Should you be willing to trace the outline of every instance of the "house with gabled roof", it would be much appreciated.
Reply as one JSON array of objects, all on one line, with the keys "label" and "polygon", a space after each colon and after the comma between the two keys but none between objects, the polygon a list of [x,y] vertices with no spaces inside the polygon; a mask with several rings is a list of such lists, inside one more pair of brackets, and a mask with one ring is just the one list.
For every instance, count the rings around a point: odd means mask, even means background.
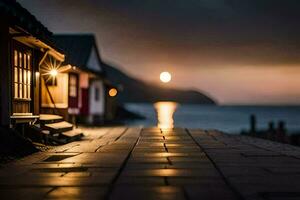
[{"label": "house with gabled roof", "polygon": [[[53,86],[50,89],[57,108],[59,108],[67,120],[74,120],[75,118],[88,123],[101,123],[105,120],[105,116],[111,116],[106,114],[113,112],[108,105],[109,99],[115,97],[109,97],[109,90],[113,87],[106,78],[102,60],[101,59],[94,35],[90,34],[64,34],[62,35],[54,35],[54,39],[57,46],[63,50],[66,54],[66,58],[64,63],[66,70],[57,77],[57,85]],[[52,104],[51,99],[44,89],[42,101],[42,108],[45,112]],[[60,94],[68,89],[67,99],[62,99]]]},{"label": "house with gabled roof", "polygon": [[[43,94],[41,91],[43,81],[49,85],[57,84],[57,77],[62,72],[68,70],[62,64],[65,59],[64,53],[55,44],[52,39],[53,34],[28,11],[17,2],[12,0],[0,0],[0,17],[1,21],[0,30],[0,72],[1,76],[0,83],[0,89],[1,93],[0,100],[0,126],[12,128],[24,133],[24,130],[34,130],[39,133],[48,135],[54,139],[61,138],[64,134],[68,138],[75,136],[82,136],[81,133],[74,131],[72,124],[64,121],[62,117],[58,115],[46,115],[41,108]],[[51,90],[47,87],[47,95],[51,94]],[[64,93],[60,93],[60,97],[65,98]],[[53,107],[51,112],[55,112],[55,107]]]},{"label": "house with gabled roof", "polygon": [[[14,126],[18,124],[22,124],[33,123],[39,119],[40,109],[40,90],[39,86],[41,78],[44,74],[41,74],[41,69],[45,65],[50,65],[54,68],[58,67],[64,60],[64,54],[59,50],[55,46],[51,38],[53,34],[30,13],[18,3],[15,1],[0,1],[0,16],[1,20],[0,33],[0,62],[1,86],[0,121],[0,126]],[[52,70],[49,67],[48,71]]]}]

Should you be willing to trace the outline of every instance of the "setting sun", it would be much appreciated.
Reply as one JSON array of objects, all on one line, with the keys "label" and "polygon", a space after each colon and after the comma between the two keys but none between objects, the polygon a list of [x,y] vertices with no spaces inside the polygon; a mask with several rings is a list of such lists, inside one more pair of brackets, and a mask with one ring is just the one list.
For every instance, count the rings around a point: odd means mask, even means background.
[{"label": "setting sun", "polygon": [[162,72],[160,75],[160,80],[165,83],[170,82],[172,77],[170,73],[168,72]]}]

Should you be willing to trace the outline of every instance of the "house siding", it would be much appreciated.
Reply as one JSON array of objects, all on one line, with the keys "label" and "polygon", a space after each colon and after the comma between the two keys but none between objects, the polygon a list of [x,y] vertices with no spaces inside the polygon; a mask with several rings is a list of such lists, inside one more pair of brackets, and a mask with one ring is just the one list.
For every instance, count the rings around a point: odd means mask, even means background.
[{"label": "house siding", "polygon": [[10,74],[11,74],[10,59],[10,46],[9,27],[6,20],[0,15],[2,20],[0,28],[0,67],[1,81],[0,88],[1,92],[0,113],[0,120],[1,126],[9,126],[10,124],[11,100],[11,76],[6,76]]},{"label": "house siding", "polygon": [[[94,115],[103,116],[105,112],[105,93],[103,81],[99,80],[92,80],[90,84],[90,90],[89,88],[90,97],[89,102],[90,106],[90,110],[89,111],[90,115]],[[96,98],[96,89],[98,89],[99,93],[99,97],[97,101]]]},{"label": "house siding", "polygon": [[95,47],[94,46],[91,50],[91,52],[88,60],[87,67],[92,70],[99,72],[103,71],[102,70],[102,68],[98,58],[97,52]]},{"label": "house siding", "polygon": [[50,92],[55,103],[55,107],[51,101],[51,99],[46,89],[45,81],[42,78],[42,107],[47,108],[55,108],[53,107],[60,108],[64,108],[62,109],[68,108],[68,74],[64,73],[59,73],[57,76],[57,85],[55,86],[48,86],[49,92]]}]

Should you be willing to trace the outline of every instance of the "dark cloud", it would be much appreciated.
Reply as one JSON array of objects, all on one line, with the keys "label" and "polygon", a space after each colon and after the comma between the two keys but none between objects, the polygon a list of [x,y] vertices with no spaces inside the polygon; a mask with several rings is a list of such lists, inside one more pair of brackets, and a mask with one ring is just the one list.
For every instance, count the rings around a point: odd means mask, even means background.
[{"label": "dark cloud", "polygon": [[[140,53],[149,51],[158,54],[165,52],[170,55],[174,55],[174,59],[183,59],[188,54],[201,59],[205,64],[244,65],[254,64],[259,65],[271,64],[275,65],[288,64],[298,64],[300,60],[297,56],[300,52],[300,27],[298,23],[300,19],[300,1],[296,0],[193,0],[186,1],[180,0],[127,0],[66,0],[62,1],[56,0],[49,1],[21,0],[22,4],[44,18],[44,22],[60,32],[72,31],[77,27],[78,31],[87,31],[92,28],[100,38],[106,35],[115,41],[112,46],[123,49],[126,55],[135,54],[137,49]],[[62,19],[67,18],[73,18],[73,24],[66,24],[49,21],[49,15],[54,15]],[[52,13],[42,13],[48,6]],[[38,7],[31,6],[38,3]],[[127,49],[129,44],[132,49]],[[57,13],[53,13],[57,7]],[[141,55],[142,58],[149,55]],[[68,26],[73,27],[72,30]]]},{"label": "dark cloud", "polygon": [[[295,102],[300,99],[299,89],[300,57],[300,11],[300,0],[294,0],[75,0],[18,0],[22,5],[29,10],[48,27],[55,32],[95,32],[102,56],[107,61],[116,63],[132,75],[148,80],[156,80],[154,76],[166,68],[174,72],[174,87],[195,87],[206,91],[216,96],[220,102]],[[270,99],[263,95],[269,90]],[[145,74],[152,74],[152,76],[145,76]]]}]

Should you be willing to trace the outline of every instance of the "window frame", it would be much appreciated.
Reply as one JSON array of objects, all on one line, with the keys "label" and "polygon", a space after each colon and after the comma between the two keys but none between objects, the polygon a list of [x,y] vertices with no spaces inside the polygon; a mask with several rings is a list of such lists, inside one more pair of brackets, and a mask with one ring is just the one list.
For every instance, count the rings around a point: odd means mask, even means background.
[{"label": "window frame", "polygon": [[33,78],[32,74],[33,70],[33,58],[32,51],[21,45],[16,43],[14,43],[12,50],[12,89],[13,87],[12,93],[13,99],[19,101],[31,101],[32,99],[32,92]]},{"label": "window frame", "polygon": [[[78,83],[79,85],[78,80],[79,82],[78,78],[78,75],[74,73],[69,73],[69,93],[68,95],[73,98],[77,98],[78,96]],[[74,80],[75,80],[75,84],[71,81]],[[73,93],[74,92],[76,93]]]}]

